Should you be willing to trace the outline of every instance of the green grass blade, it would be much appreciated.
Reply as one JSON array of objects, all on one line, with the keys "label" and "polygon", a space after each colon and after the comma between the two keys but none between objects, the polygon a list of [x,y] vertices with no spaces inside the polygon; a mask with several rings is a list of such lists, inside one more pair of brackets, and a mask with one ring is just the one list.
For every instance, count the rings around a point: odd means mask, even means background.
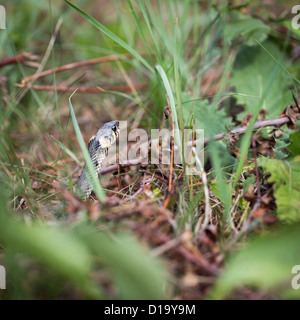
[{"label": "green grass blade", "polygon": [[81,166],[81,164],[79,160],[73,152],[62,144],[61,142],[57,140],[51,135],[51,138],[57,143],[59,147],[75,160],[77,163],[77,164]]},{"label": "green grass blade", "polygon": [[155,47],[156,55],[160,64],[162,64],[163,63],[157,41],[155,37],[154,36],[149,19],[143,2],[140,0],[139,0],[139,4],[143,15],[147,25],[149,31],[153,41]]},{"label": "green grass blade", "polygon": [[66,0],[65,1],[78,12],[88,21],[98,29],[101,31],[126,50],[134,56],[146,67],[149,71],[154,72],[153,68],[150,65],[147,61],[143,58],[130,46],[115,34],[95,19],[89,15],[73,4]]},{"label": "green grass blade", "polygon": [[147,112],[155,119],[160,120],[157,115],[140,100],[139,100],[136,98],[132,97],[129,95],[125,93],[117,91],[109,90],[105,90],[102,88],[98,86],[96,86],[99,90],[105,94],[113,94],[127,99],[134,102],[142,108]]},{"label": "green grass blade", "polygon": [[[181,89],[181,85],[178,62],[178,51],[176,50],[177,38],[177,30],[178,22],[177,20],[175,26],[174,39],[174,73],[175,85],[177,100],[179,115],[179,125],[182,133],[184,132],[184,121],[182,108]],[[185,139],[184,135],[182,134],[182,142],[181,140],[182,146],[186,145],[184,143],[184,139]],[[185,160],[183,155],[182,154],[183,165],[184,171],[185,169]]]},{"label": "green grass blade", "polygon": [[143,40],[145,46],[149,54],[151,51],[148,43],[145,37],[143,29],[137,17],[133,7],[132,2],[131,0],[127,0],[127,3],[130,11],[133,17],[139,32]]},{"label": "green grass blade", "polygon": [[175,137],[178,144],[179,153],[182,158],[182,149],[181,138],[179,132],[179,128],[177,112],[175,105],[174,97],[171,88],[169,81],[166,74],[164,70],[160,65],[156,65],[156,67],[155,67],[159,73],[161,77],[167,93],[169,99],[171,110],[173,117],[175,125],[175,129],[177,129],[175,132]]}]

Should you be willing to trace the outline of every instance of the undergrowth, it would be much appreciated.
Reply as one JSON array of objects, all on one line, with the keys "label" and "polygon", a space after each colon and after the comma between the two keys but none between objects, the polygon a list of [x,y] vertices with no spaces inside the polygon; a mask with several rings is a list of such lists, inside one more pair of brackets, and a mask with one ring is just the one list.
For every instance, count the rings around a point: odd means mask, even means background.
[{"label": "undergrowth", "polygon": [[[300,138],[298,129],[299,111],[299,30],[292,29],[289,4],[279,4],[274,1],[263,5],[257,1],[236,2],[216,1],[104,1],[99,9],[98,1],[60,1],[38,2],[29,1],[11,1],[6,6],[7,29],[0,31],[1,54],[0,101],[0,262],[7,270],[7,290],[0,290],[1,299],[152,299],[299,298],[299,293],[291,287],[291,270],[299,261],[299,170]],[[115,119],[128,122],[128,129],[143,128],[150,137],[151,129],[204,129],[205,144],[201,175],[185,175],[187,163],[167,165],[159,164],[105,165],[100,180],[93,178],[94,193],[86,203],[78,199],[73,190],[84,162],[89,160],[86,146],[90,138],[104,123]],[[176,130],[175,137],[179,149],[185,142]],[[20,58],[9,63],[4,59],[22,54]],[[101,62],[77,65],[101,57]],[[75,64],[63,70],[56,69],[71,63]],[[39,75],[49,69],[48,75]]]}]

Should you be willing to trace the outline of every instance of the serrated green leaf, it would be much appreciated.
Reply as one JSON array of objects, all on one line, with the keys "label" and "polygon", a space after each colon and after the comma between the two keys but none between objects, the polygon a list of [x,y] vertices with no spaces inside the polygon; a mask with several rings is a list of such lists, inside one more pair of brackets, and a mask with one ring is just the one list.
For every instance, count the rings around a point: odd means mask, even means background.
[{"label": "serrated green leaf", "polygon": [[[224,110],[217,110],[209,104],[210,103],[206,100],[193,101],[195,102],[193,104],[189,103],[182,104],[184,122],[187,127],[193,114],[195,119],[197,129],[204,129],[204,133],[205,137],[209,137],[227,131],[227,127],[231,125],[231,120],[227,117]],[[185,93],[185,98],[187,96]],[[188,98],[184,100],[189,100]]]},{"label": "serrated green leaf", "polygon": [[287,158],[288,156],[286,153],[279,149],[275,149],[274,151],[275,155],[275,158],[279,160],[282,160]]},{"label": "serrated green leaf", "polygon": [[256,39],[261,42],[265,40],[271,30],[270,27],[265,24],[261,21],[257,19],[251,18],[240,18],[240,17],[235,20],[231,21],[231,23],[227,24],[224,33],[224,39],[230,44],[233,39],[239,36],[243,37],[246,45],[251,46],[257,45]]},{"label": "serrated green leaf", "polygon": [[[273,76],[277,77],[273,81],[272,86],[268,93],[264,98],[264,99],[259,107],[260,98],[265,91],[270,81],[270,77],[277,65],[263,49],[259,46],[243,46],[237,54],[232,74],[231,83],[235,88],[238,93],[243,94],[237,96],[237,102],[243,106],[246,109],[238,115],[238,119],[242,120],[247,113],[251,113],[258,107],[266,109],[268,111],[267,118],[276,118],[284,109],[289,103],[292,103],[292,98],[288,87],[290,83],[288,76],[282,69]],[[263,42],[264,47],[275,59],[280,60],[282,53],[276,44],[270,41]]]}]

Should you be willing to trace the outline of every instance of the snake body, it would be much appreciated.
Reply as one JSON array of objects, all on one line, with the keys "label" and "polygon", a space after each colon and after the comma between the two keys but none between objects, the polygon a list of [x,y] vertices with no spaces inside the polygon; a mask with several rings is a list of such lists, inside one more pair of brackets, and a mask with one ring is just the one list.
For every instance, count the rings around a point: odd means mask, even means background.
[{"label": "snake body", "polygon": [[[119,126],[119,120],[109,122],[105,123],[98,131],[90,140],[88,146],[88,150],[94,169],[95,174],[98,178],[102,165],[102,164],[108,153],[108,149],[116,140],[118,136],[120,131]],[[92,187],[89,182],[93,180],[89,179],[90,175],[87,165],[85,164],[76,186],[75,191],[79,197],[85,200],[88,198],[92,191]]]}]

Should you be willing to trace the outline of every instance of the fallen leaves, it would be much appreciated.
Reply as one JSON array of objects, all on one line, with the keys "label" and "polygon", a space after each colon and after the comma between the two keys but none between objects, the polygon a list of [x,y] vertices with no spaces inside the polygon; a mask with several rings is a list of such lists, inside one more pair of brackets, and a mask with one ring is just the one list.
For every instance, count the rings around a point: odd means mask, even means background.
[{"label": "fallen leaves", "polygon": [[296,128],[297,130],[296,121],[299,120],[300,120],[300,111],[298,106],[288,105],[284,111],[280,114],[280,118],[281,117],[287,116],[290,120],[291,123],[288,124],[288,127],[295,130]]}]

